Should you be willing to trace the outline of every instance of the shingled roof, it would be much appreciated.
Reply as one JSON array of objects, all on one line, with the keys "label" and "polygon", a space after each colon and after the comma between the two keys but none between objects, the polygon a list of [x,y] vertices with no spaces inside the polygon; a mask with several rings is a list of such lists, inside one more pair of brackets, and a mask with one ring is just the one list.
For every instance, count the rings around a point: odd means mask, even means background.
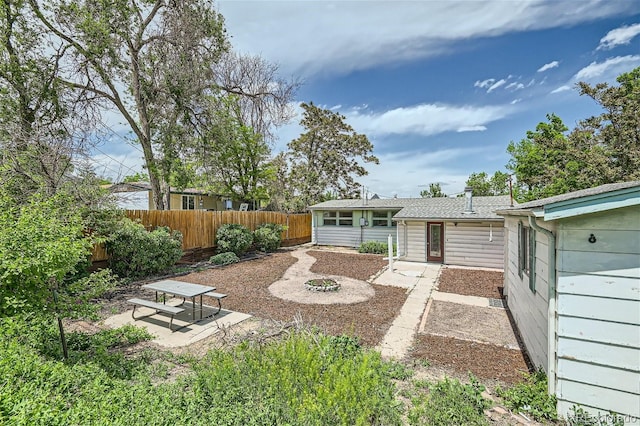
[{"label": "shingled roof", "polygon": [[471,220],[503,220],[494,212],[497,210],[510,208],[510,196],[490,196],[488,197],[473,197],[473,213],[465,213],[465,197],[452,198],[446,197],[424,198],[409,198],[375,199],[365,201],[361,199],[331,200],[311,206],[310,210],[378,210],[401,209],[394,217],[395,220],[414,219],[448,219]]}]

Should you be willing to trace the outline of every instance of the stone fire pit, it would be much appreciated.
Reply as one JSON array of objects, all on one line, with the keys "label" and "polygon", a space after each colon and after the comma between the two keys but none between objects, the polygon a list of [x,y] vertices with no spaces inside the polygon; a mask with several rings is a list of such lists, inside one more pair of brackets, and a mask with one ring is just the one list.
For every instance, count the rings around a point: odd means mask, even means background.
[{"label": "stone fire pit", "polygon": [[336,280],[328,278],[319,278],[317,279],[310,279],[304,283],[306,289],[310,291],[321,292],[334,292],[339,290],[341,286]]}]

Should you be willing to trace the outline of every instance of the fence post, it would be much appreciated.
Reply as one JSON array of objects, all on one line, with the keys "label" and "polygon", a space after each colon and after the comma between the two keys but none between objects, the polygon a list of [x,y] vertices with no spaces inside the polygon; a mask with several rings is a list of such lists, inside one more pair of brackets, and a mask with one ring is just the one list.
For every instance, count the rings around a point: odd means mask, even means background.
[{"label": "fence post", "polygon": [[287,213],[286,220],[286,239],[289,240],[289,224],[290,226],[289,217],[289,213]]}]

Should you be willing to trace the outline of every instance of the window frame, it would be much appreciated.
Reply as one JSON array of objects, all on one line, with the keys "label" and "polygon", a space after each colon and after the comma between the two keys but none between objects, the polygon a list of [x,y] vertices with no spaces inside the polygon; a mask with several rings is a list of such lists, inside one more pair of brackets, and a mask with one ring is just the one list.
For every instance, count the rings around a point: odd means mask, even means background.
[{"label": "window frame", "polygon": [[535,265],[536,253],[536,232],[533,228],[525,226],[520,220],[518,223],[518,275],[522,280],[526,274],[528,281],[529,289],[534,293],[536,292]]},{"label": "window frame", "polygon": [[[373,210],[371,220],[371,227],[377,228],[381,228],[385,227],[389,228],[397,226],[396,222],[392,220],[393,215],[395,214],[393,210]],[[386,225],[376,225],[376,222],[381,222],[386,221]],[[385,217],[378,214],[385,213]]]},{"label": "window frame", "polygon": [[[353,227],[353,211],[325,210],[327,211],[323,211],[323,226],[346,226]],[[327,224],[327,220],[334,223]]]},{"label": "window frame", "polygon": [[[196,210],[195,205],[196,207],[196,202],[195,195],[186,194],[182,194],[181,197],[181,204],[182,210]],[[185,207],[186,204],[186,209]],[[188,208],[191,207],[193,208]]]}]

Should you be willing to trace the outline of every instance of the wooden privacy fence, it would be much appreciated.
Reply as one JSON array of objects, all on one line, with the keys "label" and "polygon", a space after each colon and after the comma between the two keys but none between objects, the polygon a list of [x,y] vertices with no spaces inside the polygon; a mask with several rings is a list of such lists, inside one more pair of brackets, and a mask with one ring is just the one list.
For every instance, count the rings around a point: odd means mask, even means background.
[{"label": "wooden privacy fence", "polygon": [[[311,240],[311,214],[290,214],[278,212],[256,211],[241,212],[237,211],[172,210],[129,210],[125,211],[127,217],[144,225],[149,231],[161,226],[166,226],[173,230],[179,230],[183,236],[182,250],[203,249],[215,247],[216,230],[223,224],[241,224],[253,231],[260,225],[266,223],[273,223],[285,225],[286,229],[282,232],[283,245],[289,242],[307,242]],[[103,246],[95,246],[91,261],[101,261],[109,258]]]}]

